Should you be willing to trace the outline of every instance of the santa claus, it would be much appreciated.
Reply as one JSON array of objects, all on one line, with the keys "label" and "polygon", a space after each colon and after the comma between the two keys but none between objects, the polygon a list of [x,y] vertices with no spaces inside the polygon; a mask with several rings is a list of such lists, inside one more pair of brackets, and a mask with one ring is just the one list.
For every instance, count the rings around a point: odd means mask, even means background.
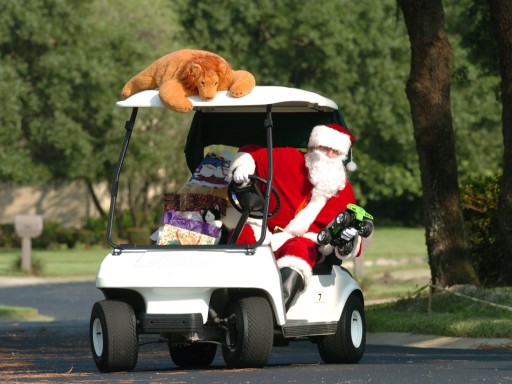
[{"label": "santa claus", "polygon": [[[329,124],[314,127],[309,138],[307,153],[294,148],[273,148],[273,179],[272,184],[280,196],[281,205],[278,213],[267,221],[268,226],[264,244],[269,244],[274,252],[281,273],[285,306],[287,310],[298,293],[307,286],[312,275],[312,267],[334,251],[337,257],[343,260],[359,255],[361,251],[361,239],[354,228],[346,229],[342,235],[345,240],[354,242],[353,252],[348,255],[343,255],[331,245],[318,245],[317,236],[318,232],[329,224],[349,204],[355,204],[355,195],[346,175],[345,161],[350,160],[346,168],[354,171],[355,165],[351,160],[351,146],[355,140],[352,134],[339,124]],[[235,182],[240,184],[249,182],[249,175],[255,174],[267,180],[268,166],[267,148],[248,146],[241,148],[231,165],[229,175]],[[254,244],[261,231],[259,222],[248,222],[237,239],[237,244]],[[276,202],[272,195],[269,210],[274,210]]]}]

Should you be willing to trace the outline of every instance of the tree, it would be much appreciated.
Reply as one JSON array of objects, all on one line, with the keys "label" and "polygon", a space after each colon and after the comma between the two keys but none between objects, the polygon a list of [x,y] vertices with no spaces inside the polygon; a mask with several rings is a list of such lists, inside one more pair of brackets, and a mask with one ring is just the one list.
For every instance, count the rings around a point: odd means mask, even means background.
[{"label": "tree", "polygon": [[407,112],[407,99],[395,96],[400,93],[407,74],[408,48],[404,27],[395,22],[396,5],[393,1],[372,0],[361,2],[348,1],[298,2],[294,0],[265,0],[257,2],[225,0],[220,7],[217,0],[181,0],[176,2],[181,23],[186,31],[187,44],[199,48],[216,51],[232,62],[235,67],[247,69],[254,73],[259,85],[278,85],[302,88],[323,94],[338,102],[348,126],[358,139],[354,152],[359,169],[350,176],[357,190],[358,201],[379,216],[410,222],[421,195],[418,161],[414,151],[414,142],[410,118]]},{"label": "tree", "polygon": [[[132,76],[158,57],[175,47],[160,36],[167,36],[170,40],[180,29],[173,21],[172,10],[161,6],[164,0],[153,2],[153,6],[163,8],[158,14],[136,1],[103,1],[29,0],[22,2],[11,0],[3,2],[0,14],[0,100],[7,107],[0,116],[0,181],[12,183],[58,183],[76,181],[86,183],[95,202],[94,185],[101,182],[110,182],[124,134],[122,125],[129,112],[115,107],[122,85]],[[178,145],[183,143],[185,136],[183,118],[157,112],[148,117],[141,113],[137,124],[139,139],[130,145],[136,158],[135,163],[148,171],[142,172],[135,166],[127,178],[131,188],[130,200],[121,195],[120,200],[145,203],[142,218],[159,203],[160,196],[150,198],[153,190],[177,183],[185,173],[185,163],[165,158],[168,152],[180,152]],[[98,212],[105,214],[101,206],[97,203]],[[155,137],[151,138],[144,131],[151,131]],[[175,178],[168,177],[174,168]],[[157,119],[161,124],[159,129],[155,128]]]},{"label": "tree", "polygon": [[499,210],[499,233],[504,254],[500,278],[500,283],[505,284],[512,284],[512,2],[503,0],[488,0],[492,24],[495,31],[498,50],[501,79],[502,125],[504,147],[503,164],[503,174],[501,182],[498,206]]},{"label": "tree", "polygon": [[407,96],[410,103],[417,151],[420,165],[427,247],[432,278],[433,283],[448,286],[456,284],[478,284],[478,279],[471,263],[460,203],[454,136],[451,113],[450,92],[452,52],[444,27],[444,13],[441,0],[399,0],[398,2],[403,14],[411,45],[411,71],[406,87]]}]

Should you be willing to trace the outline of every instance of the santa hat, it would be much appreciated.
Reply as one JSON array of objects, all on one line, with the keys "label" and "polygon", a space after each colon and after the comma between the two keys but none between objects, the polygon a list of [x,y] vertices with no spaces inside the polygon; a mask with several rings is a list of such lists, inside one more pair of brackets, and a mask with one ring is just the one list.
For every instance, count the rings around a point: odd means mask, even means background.
[{"label": "santa hat", "polygon": [[331,124],[315,126],[310,134],[308,146],[310,148],[321,146],[333,149],[340,152],[348,158],[348,162],[346,166],[347,171],[354,171],[357,167],[353,160],[351,147],[355,140],[354,136],[345,128],[339,124],[331,123]]}]

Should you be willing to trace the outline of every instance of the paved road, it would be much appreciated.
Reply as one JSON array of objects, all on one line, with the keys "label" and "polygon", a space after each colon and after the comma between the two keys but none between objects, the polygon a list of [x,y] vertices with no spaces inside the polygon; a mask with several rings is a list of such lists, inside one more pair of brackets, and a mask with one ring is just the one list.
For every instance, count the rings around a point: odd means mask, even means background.
[{"label": "paved road", "polygon": [[36,284],[0,287],[0,305],[31,307],[38,309],[40,314],[51,317],[58,321],[79,320],[85,320],[89,319],[91,308],[95,302],[104,298],[101,292],[95,286],[94,281],[88,282],[72,282]]},{"label": "paved road", "polygon": [[261,369],[225,369],[220,351],[211,367],[206,370],[182,370],[172,364],[166,346],[161,344],[151,344],[140,347],[138,364],[133,372],[103,374],[96,369],[89,350],[87,323],[83,320],[51,323],[27,323],[16,326],[0,324],[0,383],[69,383],[73,382],[88,383],[184,383],[206,384],[237,383],[293,383],[297,384],[360,383],[394,384],[401,383],[462,383],[512,383],[512,351],[486,350],[416,348],[368,345],[363,359],[356,365],[329,365],[321,363],[316,347],[308,342],[293,343],[287,348],[274,348],[268,367]]},{"label": "paved road", "polygon": [[[126,373],[105,374],[97,371],[91,356],[88,338],[88,321],[90,308],[94,302],[103,298],[92,282],[81,282],[9,287],[0,287],[0,304],[38,307],[40,313],[57,318],[53,323],[0,323],[0,383],[68,383],[72,382],[89,383],[105,382],[114,383],[230,383],[294,383],[298,384],[335,383],[436,383],[512,383],[512,351],[475,349],[429,348],[417,348],[374,344],[370,336],[363,360],[357,365],[327,365],[322,363],[315,345],[308,342],[291,343],[289,347],[274,348],[268,367],[262,369],[226,370],[220,352],[209,370],[182,370],[172,364],[166,345],[159,343],[140,346],[139,358],[135,371]],[[158,341],[146,335],[144,341]]]}]

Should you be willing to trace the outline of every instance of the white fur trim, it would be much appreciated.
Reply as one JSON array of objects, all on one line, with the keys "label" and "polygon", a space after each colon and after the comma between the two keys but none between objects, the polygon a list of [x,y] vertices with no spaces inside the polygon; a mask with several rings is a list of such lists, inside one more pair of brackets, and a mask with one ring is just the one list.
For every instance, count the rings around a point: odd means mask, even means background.
[{"label": "white fur trim", "polygon": [[307,287],[312,277],[312,269],[306,261],[299,257],[292,255],[287,255],[282,257],[277,260],[277,264],[279,268],[288,267],[295,270],[301,274],[304,280],[304,289]]},{"label": "white fur trim", "polygon": [[234,159],[231,163],[228,173],[228,180],[231,181],[232,179],[234,170],[240,166],[244,166],[249,170],[249,174],[254,174],[256,167],[255,162],[253,158],[249,153],[244,152],[240,152],[235,155]]},{"label": "white fur trim", "polygon": [[306,232],[302,237],[312,240],[315,244],[318,244],[318,238],[317,240],[318,234],[314,232]]},{"label": "white fur trim", "polygon": [[284,232],[280,232],[272,234],[270,239],[270,243],[271,247],[274,252],[278,250],[284,243],[294,237],[294,236],[287,232],[283,231]]},{"label": "white fur trim", "polygon": [[336,246],[335,250],[335,254],[337,258],[343,261],[351,259],[356,257],[358,254],[360,250],[362,243],[362,237],[358,234],[354,237],[353,242],[354,240],[354,245],[353,249],[351,253],[347,255],[340,255]]},{"label": "white fur trim", "polygon": [[[261,234],[262,224],[262,220],[260,219],[248,218],[247,223],[254,233],[255,238],[258,242],[258,240]],[[272,235],[268,228],[266,228],[265,235],[265,237],[262,244],[265,245],[269,245],[271,240]]]},{"label": "white fur trim", "polygon": [[308,146],[310,148],[319,146],[323,146],[334,149],[341,152],[346,155],[351,147],[351,140],[349,136],[334,129],[324,125],[320,125],[314,127],[310,135]]},{"label": "white fur trim", "polygon": [[313,196],[307,206],[302,209],[288,224],[284,229],[285,231],[290,233],[296,236],[300,236],[304,235],[310,226],[314,221],[326,203],[326,198],[319,196]]}]

